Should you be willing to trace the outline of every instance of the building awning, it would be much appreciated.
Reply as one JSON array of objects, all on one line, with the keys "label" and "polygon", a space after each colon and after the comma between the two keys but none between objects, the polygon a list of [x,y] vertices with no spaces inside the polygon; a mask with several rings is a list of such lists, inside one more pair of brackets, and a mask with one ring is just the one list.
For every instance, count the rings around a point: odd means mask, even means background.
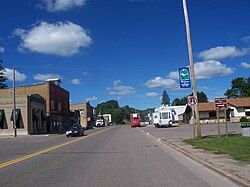
[{"label": "building awning", "polygon": [[2,109],[0,109],[0,122],[3,120],[4,116],[4,110]]},{"label": "building awning", "polygon": [[[15,112],[15,118],[16,122],[20,120],[21,109],[20,111],[20,109],[16,109]],[[14,110],[13,108],[10,120],[13,121],[14,121]]]}]

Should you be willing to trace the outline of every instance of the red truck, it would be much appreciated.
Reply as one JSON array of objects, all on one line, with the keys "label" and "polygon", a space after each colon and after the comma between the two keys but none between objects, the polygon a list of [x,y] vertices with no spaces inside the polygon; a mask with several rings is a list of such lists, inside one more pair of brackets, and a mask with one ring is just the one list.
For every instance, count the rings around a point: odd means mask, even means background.
[{"label": "red truck", "polygon": [[141,119],[140,113],[133,113],[135,114],[131,114],[130,117],[131,123],[131,127],[140,127],[141,125],[140,121]]}]

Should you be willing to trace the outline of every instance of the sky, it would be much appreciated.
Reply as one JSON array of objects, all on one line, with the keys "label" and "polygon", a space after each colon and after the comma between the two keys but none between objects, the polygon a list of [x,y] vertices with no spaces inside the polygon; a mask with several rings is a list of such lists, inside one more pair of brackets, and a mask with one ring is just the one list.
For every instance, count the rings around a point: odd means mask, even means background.
[{"label": "sky", "polygon": [[[121,106],[127,105],[141,109],[160,106],[162,92],[166,90],[172,102],[175,98],[181,98],[191,93],[191,89],[179,89],[178,68],[189,66],[185,25],[181,0],[32,0],[2,0],[1,4],[0,19],[1,23],[0,32],[0,58],[4,61],[3,65],[6,70],[5,74],[8,79],[7,84],[12,87],[12,69],[15,65],[17,86],[23,86],[42,82],[49,78],[60,78],[62,82],[62,87],[70,92],[70,103],[78,103],[89,101],[94,106],[101,102],[113,99],[118,101]],[[187,0],[189,15],[195,70],[197,82],[197,90],[205,92],[211,101],[216,97],[224,97],[225,90],[230,88],[232,79],[241,76],[246,77],[250,76],[250,0]]]}]

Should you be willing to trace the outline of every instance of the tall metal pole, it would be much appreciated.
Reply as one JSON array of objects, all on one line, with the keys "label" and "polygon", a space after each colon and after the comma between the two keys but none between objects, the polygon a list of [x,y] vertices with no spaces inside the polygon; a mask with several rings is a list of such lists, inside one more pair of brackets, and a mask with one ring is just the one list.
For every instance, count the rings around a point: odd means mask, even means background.
[{"label": "tall metal pole", "polygon": [[17,137],[17,133],[16,122],[16,100],[15,85],[15,67],[13,67],[13,111],[14,109],[13,114],[13,124],[14,132],[14,136]]},{"label": "tall metal pole", "polygon": [[[192,88],[193,96],[197,98],[196,82],[194,69],[193,56],[192,51],[191,38],[190,31],[189,20],[187,7],[186,0],[182,0],[183,4],[184,15],[185,19],[186,31],[188,47],[189,59],[190,68],[190,72],[192,84]],[[197,134],[196,132],[197,138],[199,138],[201,137],[201,131],[199,115],[198,105],[195,105],[195,112],[196,128]]]}]

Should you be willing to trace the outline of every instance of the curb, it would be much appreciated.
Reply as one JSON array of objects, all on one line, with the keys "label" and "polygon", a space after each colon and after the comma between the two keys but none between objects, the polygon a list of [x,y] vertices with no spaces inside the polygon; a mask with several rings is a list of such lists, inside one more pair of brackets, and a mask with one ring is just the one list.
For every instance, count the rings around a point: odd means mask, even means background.
[{"label": "curb", "polygon": [[250,185],[250,183],[246,181],[245,180],[245,179],[240,177],[236,175],[225,171],[217,167],[213,164],[205,161],[201,159],[197,158],[191,153],[180,147],[166,140],[159,139],[151,135],[147,132],[143,130],[141,130],[141,132],[149,136],[155,140],[157,141],[165,144],[177,151],[183,154],[193,160],[197,162],[202,165],[203,165],[216,172],[226,177],[231,180],[237,184],[242,186],[249,187]]}]

